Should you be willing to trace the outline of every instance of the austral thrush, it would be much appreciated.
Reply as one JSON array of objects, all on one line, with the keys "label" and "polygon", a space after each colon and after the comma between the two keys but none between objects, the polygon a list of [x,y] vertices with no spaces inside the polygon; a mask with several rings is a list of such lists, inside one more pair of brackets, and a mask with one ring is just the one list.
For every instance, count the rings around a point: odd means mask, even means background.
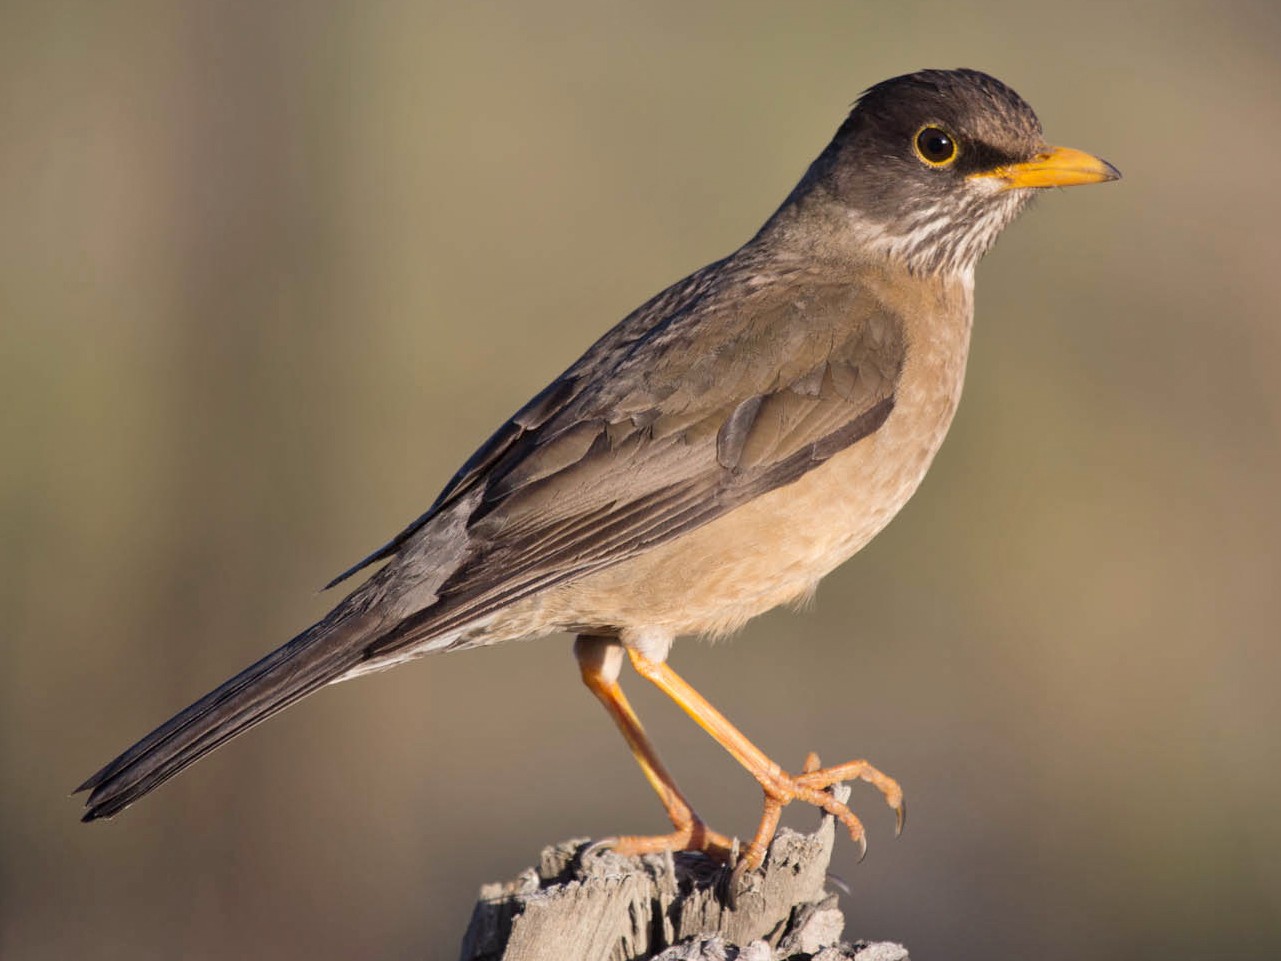
[{"label": "austral thrush", "polygon": [[960,397],[970,335],[975,264],[1038,188],[1116,180],[1116,169],[1090,154],[1045,144],[1036,114],[1011,88],[981,72],[928,70],[884,81],[868,90],[783,204],[742,248],[669,287],[628,315],[484,442],[419,519],[333,582],[388,561],[320,621],[175,716],[89,778],[86,820],[110,817],[215,748],[324,685],[387,668],[416,657],[558,632],[572,632],[583,680],[612,716],[667,811],[674,833],[656,837],[618,837],[606,842],[622,853],[694,849],[728,859],[733,843],[700,820],[664,768],[617,682],[623,660],[667,694],[749,771],[765,791],[765,813],[740,867],[759,866],[785,804],[799,798],[835,814],[862,844],[863,826],[826,788],[841,779],[866,779],[902,817],[902,794],[897,783],[862,760],[821,770],[812,755],[799,776],[785,773],[666,664],[675,636],[728,633],[771,607],[808,596],[822,577],[860,549],[893,518],[917,488],[943,439]]}]

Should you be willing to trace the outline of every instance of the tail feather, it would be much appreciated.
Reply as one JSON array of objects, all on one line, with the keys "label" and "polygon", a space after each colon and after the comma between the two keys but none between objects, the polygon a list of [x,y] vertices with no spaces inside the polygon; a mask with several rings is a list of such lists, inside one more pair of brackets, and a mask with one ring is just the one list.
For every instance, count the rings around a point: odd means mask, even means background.
[{"label": "tail feather", "polygon": [[363,615],[353,615],[341,609],[268,655],[176,715],[86,780],[75,792],[91,791],[82,821],[109,818],[230,739],[247,730],[337,677],[364,659],[366,646],[377,635],[378,619]]}]

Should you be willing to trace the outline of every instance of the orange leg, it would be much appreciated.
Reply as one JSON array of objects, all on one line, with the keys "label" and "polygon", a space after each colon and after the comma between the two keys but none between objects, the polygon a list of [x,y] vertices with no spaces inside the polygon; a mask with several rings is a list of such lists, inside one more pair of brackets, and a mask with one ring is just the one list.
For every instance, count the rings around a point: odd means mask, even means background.
[{"label": "orange leg", "polygon": [[663,662],[651,660],[635,650],[627,649],[634,669],[669,696],[694,720],[738,761],[761,785],[765,795],[764,813],[756,834],[744,853],[741,868],[751,871],[759,866],[776,831],[783,807],[793,800],[801,800],[819,807],[839,820],[862,849],[866,848],[865,831],[859,819],[842,803],[825,790],[836,783],[857,778],[868,782],[878,789],[897,816],[897,830],[901,830],[905,814],[902,792],[897,782],[862,759],[820,770],[816,755],[810,755],[801,775],[789,775],[751,742],[702,696]]},{"label": "orange leg", "polygon": [[694,811],[663,764],[617,681],[617,677],[622,661],[622,647],[612,638],[581,636],[576,639],[574,650],[584,683],[602,703],[617,725],[648,781],[658,795],[674,828],[673,833],[659,836],[623,836],[601,842],[619,853],[627,856],[668,851],[698,850],[723,861],[731,861],[736,842],[708,828]]}]

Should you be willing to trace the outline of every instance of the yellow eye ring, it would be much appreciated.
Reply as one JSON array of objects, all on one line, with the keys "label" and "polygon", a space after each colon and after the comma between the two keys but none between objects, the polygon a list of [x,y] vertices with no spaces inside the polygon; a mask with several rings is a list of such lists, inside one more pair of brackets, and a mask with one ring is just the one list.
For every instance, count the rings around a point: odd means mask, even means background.
[{"label": "yellow eye ring", "polygon": [[926,125],[917,132],[913,145],[916,155],[930,167],[943,167],[955,162],[959,152],[956,141],[948,132],[934,125]]}]

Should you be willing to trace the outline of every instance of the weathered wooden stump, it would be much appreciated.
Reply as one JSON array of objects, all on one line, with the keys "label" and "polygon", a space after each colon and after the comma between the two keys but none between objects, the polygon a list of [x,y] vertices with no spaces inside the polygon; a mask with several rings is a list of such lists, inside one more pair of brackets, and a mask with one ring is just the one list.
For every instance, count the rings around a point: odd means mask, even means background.
[{"label": "weathered wooden stump", "polygon": [[[483,886],[463,943],[461,961],[793,961],[907,961],[907,950],[893,943],[847,943],[842,940],[844,921],[836,895],[827,891],[827,874],[835,833],[834,819],[825,815],[813,835],[781,829],[761,870],[745,878],[734,897],[730,897],[730,871],[700,855],[686,854],[624,858],[609,852],[592,852],[588,840],[569,841],[544,849],[537,868],[530,868],[513,881]],[[847,798],[848,787],[836,789]]]}]

